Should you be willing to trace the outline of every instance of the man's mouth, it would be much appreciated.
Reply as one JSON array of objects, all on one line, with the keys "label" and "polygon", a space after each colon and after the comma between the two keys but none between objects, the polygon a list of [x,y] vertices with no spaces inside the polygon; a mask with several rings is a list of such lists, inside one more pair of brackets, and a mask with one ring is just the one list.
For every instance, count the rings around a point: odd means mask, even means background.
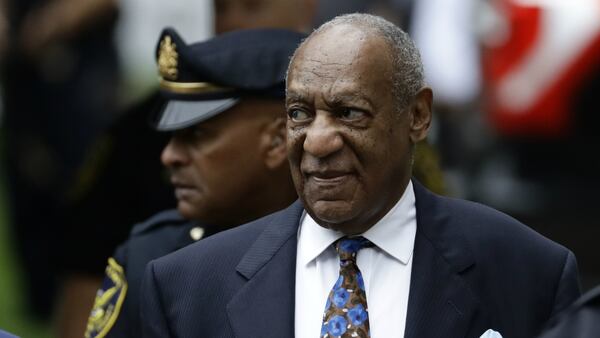
[{"label": "man's mouth", "polygon": [[170,180],[172,185],[176,188],[193,188],[193,185],[186,182],[180,179],[174,178],[173,178]]},{"label": "man's mouth", "polygon": [[171,183],[175,189],[175,195],[177,199],[185,199],[197,191],[196,187],[183,181],[176,179],[171,179]]},{"label": "man's mouth", "polygon": [[330,170],[328,171],[321,171],[309,172],[305,173],[308,180],[312,180],[319,185],[336,185],[342,183],[350,177],[351,173],[347,171]]}]

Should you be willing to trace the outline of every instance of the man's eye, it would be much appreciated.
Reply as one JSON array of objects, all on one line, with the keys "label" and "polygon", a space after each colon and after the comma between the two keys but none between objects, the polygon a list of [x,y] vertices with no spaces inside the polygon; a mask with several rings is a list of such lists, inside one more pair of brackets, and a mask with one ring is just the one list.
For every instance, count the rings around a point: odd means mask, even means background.
[{"label": "man's eye", "polygon": [[349,108],[345,108],[340,111],[340,117],[346,120],[355,120],[363,118],[366,114],[364,112],[356,109]]},{"label": "man's eye", "polygon": [[289,117],[294,121],[298,122],[307,120],[310,117],[308,113],[302,110],[297,109],[293,109],[289,111]]},{"label": "man's eye", "polygon": [[205,136],[206,134],[205,130],[202,129],[197,126],[194,126],[180,131],[178,134],[181,140],[185,140],[187,142],[192,143],[196,142]]}]

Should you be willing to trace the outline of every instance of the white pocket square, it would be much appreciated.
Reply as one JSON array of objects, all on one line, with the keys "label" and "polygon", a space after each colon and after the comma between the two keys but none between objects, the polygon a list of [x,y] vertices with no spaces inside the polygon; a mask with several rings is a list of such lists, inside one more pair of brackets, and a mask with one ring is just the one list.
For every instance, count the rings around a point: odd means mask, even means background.
[{"label": "white pocket square", "polygon": [[484,333],[482,334],[480,338],[502,338],[502,335],[498,332],[491,329],[489,329]]}]

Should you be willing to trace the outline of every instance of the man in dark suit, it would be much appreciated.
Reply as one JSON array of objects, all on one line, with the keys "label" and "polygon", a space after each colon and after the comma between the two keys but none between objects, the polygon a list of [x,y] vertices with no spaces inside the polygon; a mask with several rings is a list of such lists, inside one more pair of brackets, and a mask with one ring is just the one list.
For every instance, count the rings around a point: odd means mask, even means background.
[{"label": "man in dark suit", "polygon": [[143,282],[141,315],[144,337],[313,337],[320,333],[320,337],[530,337],[538,333],[545,321],[570,304],[580,293],[574,254],[502,213],[478,204],[435,196],[411,178],[413,146],[426,137],[431,119],[432,90],[425,86],[418,51],[406,33],[379,17],[361,14],[340,16],[320,27],[296,49],[288,70],[286,99],[288,160],[299,200],[286,209],[240,227],[219,234],[148,264]]}]

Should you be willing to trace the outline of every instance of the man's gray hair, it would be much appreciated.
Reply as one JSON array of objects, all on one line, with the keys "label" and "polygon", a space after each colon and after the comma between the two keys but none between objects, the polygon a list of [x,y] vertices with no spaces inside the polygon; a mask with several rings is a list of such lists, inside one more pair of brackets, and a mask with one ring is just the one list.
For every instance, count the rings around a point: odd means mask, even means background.
[{"label": "man's gray hair", "polygon": [[392,89],[400,109],[405,108],[415,95],[425,84],[423,66],[419,52],[413,41],[406,32],[392,23],[380,17],[368,14],[361,13],[347,14],[338,16],[320,26],[306,39],[302,42],[290,60],[292,63],[298,50],[308,41],[314,36],[330,28],[341,25],[349,25],[365,29],[384,39],[389,44],[392,60],[393,60]]}]

